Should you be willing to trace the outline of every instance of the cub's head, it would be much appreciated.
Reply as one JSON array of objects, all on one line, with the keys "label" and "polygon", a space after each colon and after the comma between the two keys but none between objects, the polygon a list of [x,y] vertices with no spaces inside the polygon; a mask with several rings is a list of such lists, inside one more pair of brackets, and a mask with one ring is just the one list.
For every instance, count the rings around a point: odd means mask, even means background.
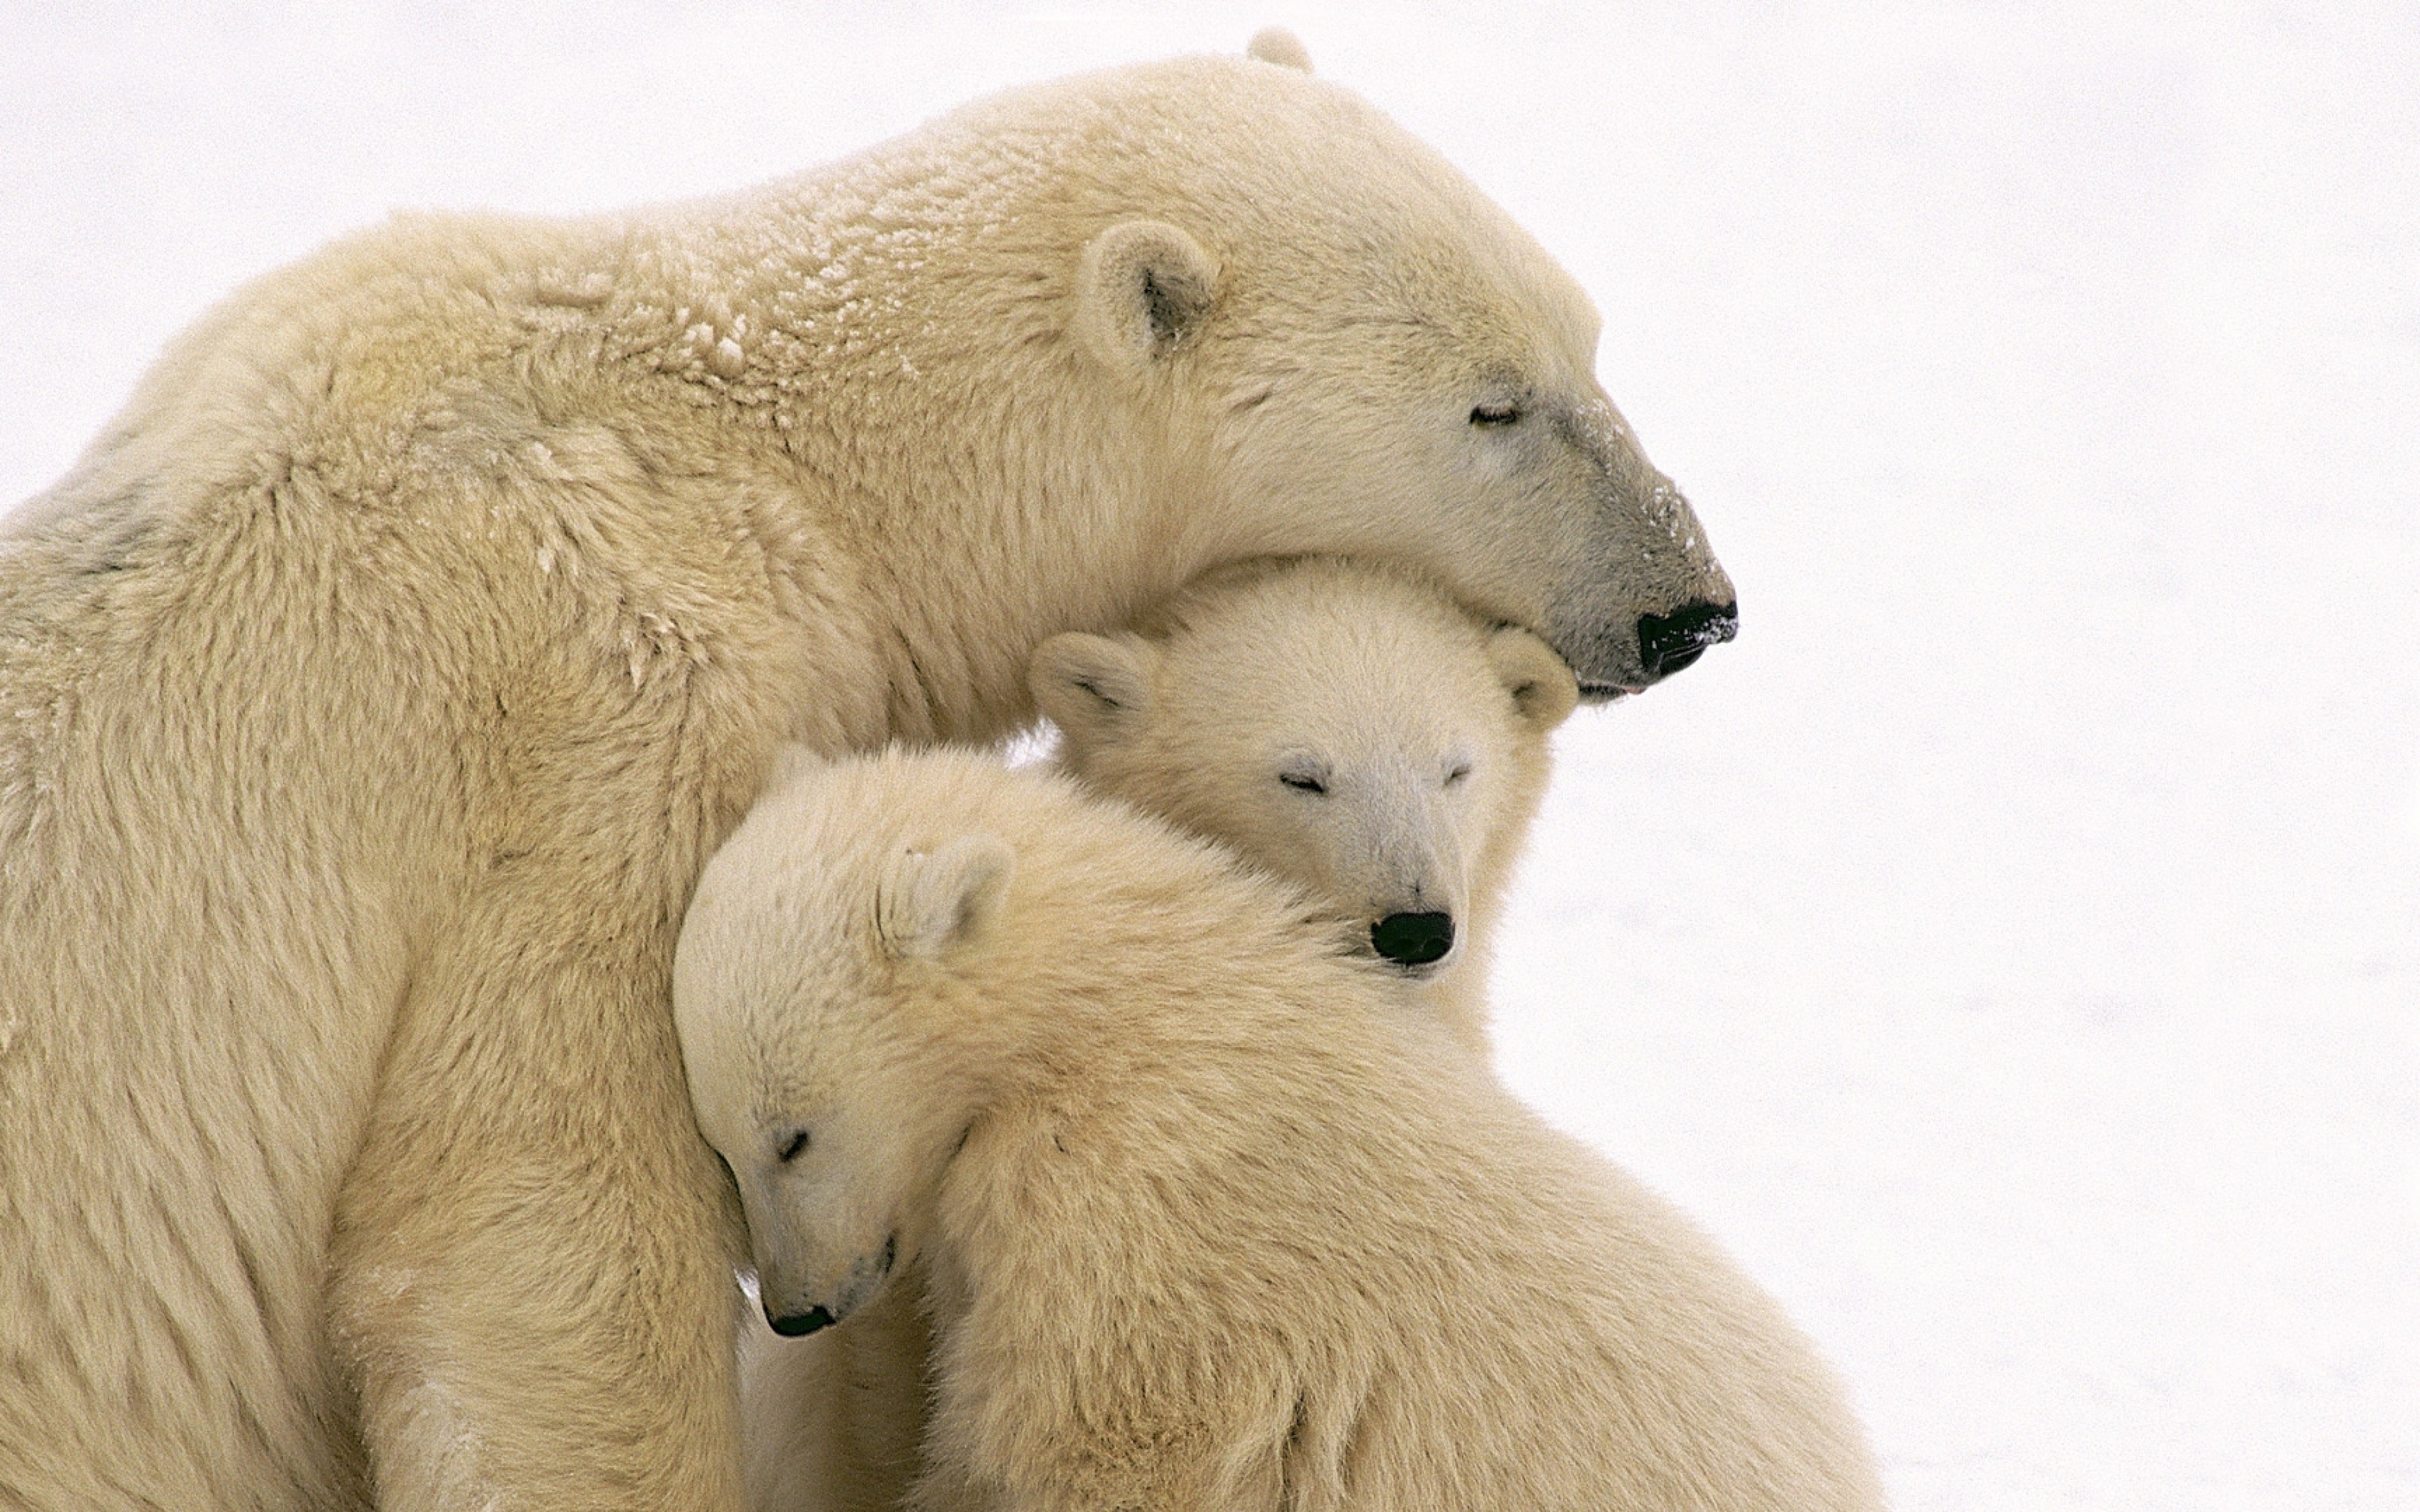
[{"label": "cub's head", "polygon": [[675,1018],[699,1127],[731,1169],[743,1199],[765,1315],[775,1332],[797,1336],[839,1321],[876,1295],[894,1270],[918,1251],[934,1191],[979,1098],[983,1057],[948,1028],[954,971],[985,948],[1011,882],[1012,852],[999,838],[975,830],[930,844],[900,841],[897,825],[861,823],[864,807],[883,801],[858,771],[832,778],[801,762],[777,784],[706,867],[682,928],[673,980]]},{"label": "cub's head", "polygon": [[1571,712],[1577,695],[1571,671],[1532,634],[1480,624],[1424,581],[1363,564],[1317,559],[1239,568],[1200,582],[1145,623],[1145,634],[1057,636],[1036,651],[1030,682],[1038,704],[1063,731],[1062,765],[1086,784],[1225,842],[1356,920],[1369,949],[1411,975],[1435,974],[1460,959],[1476,895],[1498,885],[1544,783],[1546,735]]}]

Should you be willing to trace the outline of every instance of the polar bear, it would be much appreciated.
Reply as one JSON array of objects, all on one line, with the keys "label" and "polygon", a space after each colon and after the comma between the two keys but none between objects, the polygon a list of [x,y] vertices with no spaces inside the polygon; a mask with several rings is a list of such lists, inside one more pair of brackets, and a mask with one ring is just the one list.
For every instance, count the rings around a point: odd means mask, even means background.
[{"label": "polar bear", "polygon": [[[1055,765],[1085,786],[1228,843],[1246,858],[1298,884],[1401,978],[1399,990],[1450,1023],[1473,1052],[1487,1057],[1485,951],[1504,886],[1549,776],[1549,734],[1572,710],[1577,690],[1564,664],[1528,631],[1480,623],[1411,570],[1324,557],[1243,563],[1197,580],[1113,637],[1071,631],[1042,643],[1030,676],[1037,705],[1062,728]],[[761,1512],[845,1512],[897,1506],[913,1473],[923,1419],[923,1322],[895,1289],[841,1332],[783,1341],[752,1317],[740,1324],[742,1429],[751,1504]]]},{"label": "polar bear", "polygon": [[245,287],[177,340],[64,481],[10,517],[0,544],[0,1484],[25,1507],[737,1506],[741,1494],[729,1341],[741,1211],[689,1110],[667,1000],[674,939],[696,873],[788,740],[831,753],[903,738],[989,739],[1029,718],[1028,658],[1052,633],[1112,627],[1204,569],[1261,554],[1353,552],[1421,563],[1481,611],[1535,629],[1599,698],[1643,687],[1730,632],[1732,593],[1685,503],[1646,459],[1590,372],[1596,317],[1574,282],[1463,177],[1351,92],[1264,60],[1204,57],[1109,71],[1000,95],[824,170],[727,197],[591,219],[405,216]]},{"label": "polar bear", "polygon": [[682,932],[674,975],[675,1017],[701,1128],[738,1179],[766,1315],[784,1334],[851,1326],[898,1274],[920,1277],[932,1336],[931,1420],[909,1504],[932,1512],[982,1508],[1867,1508],[1882,1503],[1863,1435],[1828,1370],[1775,1305],[1678,1213],[1522,1106],[1430,1014],[1405,1013],[1391,982],[1300,894],[1217,846],[1047,773],[942,750],[793,764],[705,870]]},{"label": "polar bear", "polygon": [[1030,680],[1038,705],[1061,729],[1058,763],[1085,785],[1224,841],[1337,908],[1373,954],[1397,967],[1418,996],[1450,1018],[1474,1047],[1485,1052],[1486,948],[1505,887],[1549,777],[1551,733],[1574,709],[1577,686],[1559,657],[1527,629],[1480,623],[1411,571],[1376,564],[1320,558],[1244,565],[1207,577],[1146,615],[1136,632],[1109,636],[1069,631],[1035,652]]}]

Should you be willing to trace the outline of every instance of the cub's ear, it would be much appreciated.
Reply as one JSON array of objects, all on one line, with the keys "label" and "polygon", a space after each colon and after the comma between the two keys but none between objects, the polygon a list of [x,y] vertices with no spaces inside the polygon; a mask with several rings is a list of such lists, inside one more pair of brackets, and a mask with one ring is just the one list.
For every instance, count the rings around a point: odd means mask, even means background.
[{"label": "cub's ear", "polygon": [[1052,638],[1037,649],[1030,664],[1029,687],[1039,707],[1064,733],[1073,747],[1089,747],[1112,741],[1120,731],[1133,731],[1150,709],[1152,680],[1159,653],[1149,642],[1129,634],[1113,638],[1068,632]]},{"label": "cub's ear", "polygon": [[1542,735],[1555,729],[1570,715],[1577,702],[1578,691],[1574,674],[1559,656],[1533,633],[1518,627],[1501,627],[1491,634],[1486,646],[1487,656],[1506,691],[1511,695],[1521,717]]},{"label": "cub's ear", "polygon": [[1194,239],[1177,227],[1157,221],[1139,220],[1115,224],[1096,236],[1084,251],[1078,273],[1076,328],[1083,342],[1098,360],[1115,370],[1138,375],[1192,337],[1213,306],[1218,266]]},{"label": "cub's ear", "polygon": [[1255,33],[1247,45],[1247,56],[1257,60],[1291,69],[1308,74],[1313,71],[1311,58],[1303,43],[1290,31],[1280,26],[1268,26]]},{"label": "cub's ear", "polygon": [[1014,871],[1014,854],[1006,842],[991,834],[979,833],[956,838],[930,854],[908,851],[893,858],[877,891],[877,930],[885,947],[896,955],[939,962],[981,940],[998,916]]}]

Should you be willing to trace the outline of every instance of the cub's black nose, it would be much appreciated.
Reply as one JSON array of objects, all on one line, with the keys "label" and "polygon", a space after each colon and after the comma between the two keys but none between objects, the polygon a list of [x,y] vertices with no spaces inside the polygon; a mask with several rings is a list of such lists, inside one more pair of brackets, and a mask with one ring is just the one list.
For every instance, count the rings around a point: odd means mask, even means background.
[{"label": "cub's black nose", "polygon": [[1440,912],[1388,914],[1372,927],[1372,945],[1379,955],[1399,964],[1409,966],[1428,964],[1445,956],[1452,946],[1454,928],[1451,915]]},{"label": "cub's black nose", "polygon": [[833,1323],[836,1319],[825,1306],[815,1304],[802,1313],[775,1317],[768,1310],[768,1322],[776,1334],[785,1337],[797,1337],[812,1334]]},{"label": "cub's black nose", "polygon": [[1694,663],[1709,646],[1734,639],[1739,621],[1735,602],[1718,605],[1702,601],[1683,606],[1668,615],[1642,614],[1637,625],[1643,667],[1651,682],[1676,672]]}]

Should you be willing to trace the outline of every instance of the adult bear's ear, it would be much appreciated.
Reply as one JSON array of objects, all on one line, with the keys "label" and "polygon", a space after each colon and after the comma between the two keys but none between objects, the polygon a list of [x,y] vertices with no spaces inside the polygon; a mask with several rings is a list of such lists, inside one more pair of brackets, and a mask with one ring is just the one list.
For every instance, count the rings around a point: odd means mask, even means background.
[{"label": "adult bear's ear", "polygon": [[1218,268],[1195,239],[1171,224],[1141,219],[1113,225],[1097,235],[1083,252],[1078,276],[1076,329],[1086,347],[1104,363],[1119,371],[1139,374],[1186,343],[1197,331],[1214,304]]},{"label": "adult bear's ear", "polygon": [[1313,71],[1311,58],[1304,45],[1294,33],[1280,26],[1268,26],[1254,34],[1248,43],[1246,53],[1252,59],[1291,69],[1308,74]]},{"label": "adult bear's ear", "polygon": [[953,840],[931,853],[903,852],[890,865],[877,892],[876,923],[883,944],[895,955],[939,962],[981,940],[1000,912],[1014,871],[1014,853],[1003,840],[980,832]]},{"label": "adult bear's ear", "polygon": [[1076,747],[1091,747],[1113,738],[1119,731],[1134,729],[1150,709],[1152,678],[1158,653],[1150,643],[1129,634],[1113,638],[1068,632],[1052,638],[1036,650],[1030,664],[1029,687],[1038,705]]},{"label": "adult bear's ear", "polygon": [[1516,626],[1500,628],[1492,633],[1485,647],[1488,658],[1523,719],[1541,734],[1554,730],[1570,715],[1577,702],[1578,691],[1573,671],[1550,647],[1529,631]]}]

